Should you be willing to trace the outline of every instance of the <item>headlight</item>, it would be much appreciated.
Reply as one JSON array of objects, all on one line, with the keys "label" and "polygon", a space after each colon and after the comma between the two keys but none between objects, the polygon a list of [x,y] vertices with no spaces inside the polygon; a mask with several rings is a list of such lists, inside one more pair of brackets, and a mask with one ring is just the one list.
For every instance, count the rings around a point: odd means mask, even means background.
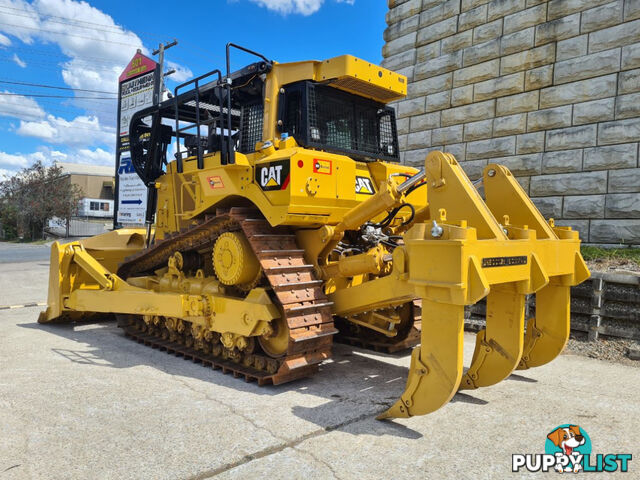
[{"label": "headlight", "polygon": [[318,128],[316,127],[311,127],[310,131],[311,137],[312,140],[316,141],[320,141],[320,132]]}]

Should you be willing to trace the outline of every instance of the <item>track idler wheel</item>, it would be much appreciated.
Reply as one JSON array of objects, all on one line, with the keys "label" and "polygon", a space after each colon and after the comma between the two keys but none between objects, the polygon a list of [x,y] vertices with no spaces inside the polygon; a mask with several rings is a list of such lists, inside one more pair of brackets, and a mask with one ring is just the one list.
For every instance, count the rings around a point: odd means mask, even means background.
[{"label": "track idler wheel", "polygon": [[242,232],[225,232],[219,236],[213,248],[212,257],[213,266],[217,277],[223,285],[236,286],[243,290],[250,290],[259,280],[262,272],[260,264],[248,241]]},{"label": "track idler wheel", "polygon": [[289,329],[285,317],[281,315],[281,317],[272,321],[273,332],[267,335],[262,335],[258,337],[258,341],[264,352],[271,357],[276,358],[282,357],[286,354],[289,344]]}]

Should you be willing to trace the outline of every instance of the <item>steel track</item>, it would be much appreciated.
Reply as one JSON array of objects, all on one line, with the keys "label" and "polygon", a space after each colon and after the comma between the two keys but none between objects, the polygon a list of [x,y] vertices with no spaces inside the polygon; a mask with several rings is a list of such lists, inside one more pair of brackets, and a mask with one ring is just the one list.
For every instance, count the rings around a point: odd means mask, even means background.
[{"label": "steel track", "polygon": [[338,333],[334,327],[330,303],[324,293],[321,281],[316,278],[312,266],[305,263],[302,249],[298,247],[294,233],[287,227],[272,227],[253,210],[233,208],[229,210],[218,210],[215,216],[208,217],[193,227],[164,239],[145,250],[125,260],[118,270],[118,274],[124,278],[139,274],[144,274],[165,266],[170,256],[175,252],[195,252],[211,249],[220,234],[232,231],[243,231],[260,262],[266,279],[283,311],[289,332],[289,341],[285,356],[274,359],[279,364],[275,373],[267,372],[242,364],[243,356],[235,361],[218,357],[135,329],[133,325],[121,324],[128,336],[142,343],[195,359],[204,364],[230,372],[247,380],[256,380],[259,385],[283,383],[314,374],[322,361],[330,357],[333,334]]}]

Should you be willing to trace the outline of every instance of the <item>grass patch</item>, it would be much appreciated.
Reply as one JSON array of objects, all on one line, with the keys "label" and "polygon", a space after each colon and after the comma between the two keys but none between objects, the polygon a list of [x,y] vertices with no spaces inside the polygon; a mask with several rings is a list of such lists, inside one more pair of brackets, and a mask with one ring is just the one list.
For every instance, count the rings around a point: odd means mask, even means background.
[{"label": "grass patch", "polygon": [[596,260],[600,259],[607,260],[618,260],[623,259],[633,261],[640,264],[640,248],[614,248],[610,249],[593,246],[581,246],[581,252],[585,260]]}]

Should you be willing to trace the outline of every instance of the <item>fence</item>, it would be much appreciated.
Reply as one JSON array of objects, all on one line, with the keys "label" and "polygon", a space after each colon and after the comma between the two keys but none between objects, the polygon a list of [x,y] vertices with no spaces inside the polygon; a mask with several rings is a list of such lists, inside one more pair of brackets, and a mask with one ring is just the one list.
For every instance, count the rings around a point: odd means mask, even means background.
[{"label": "fence", "polygon": [[48,234],[58,237],[66,238],[67,237],[86,237],[100,234],[110,230],[113,226],[113,222],[111,217],[103,219],[84,216],[73,216],[69,221],[68,225],[65,219],[57,219],[50,222],[48,228],[45,229]]},{"label": "fence", "polygon": [[[597,340],[600,335],[619,338],[640,340],[640,275],[593,272],[591,278],[583,283],[571,289],[571,331],[586,333],[589,340]],[[484,301],[469,307],[466,311],[465,326],[467,330],[476,331],[484,327],[485,323],[486,305]],[[535,294],[528,297],[525,309],[525,318],[535,316]]]}]

